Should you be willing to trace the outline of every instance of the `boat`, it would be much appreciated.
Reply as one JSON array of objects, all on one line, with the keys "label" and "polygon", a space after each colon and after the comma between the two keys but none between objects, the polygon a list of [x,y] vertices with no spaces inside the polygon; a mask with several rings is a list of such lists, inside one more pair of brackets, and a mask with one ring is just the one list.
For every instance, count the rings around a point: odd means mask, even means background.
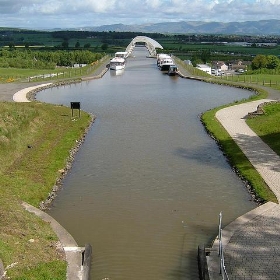
[{"label": "boat", "polygon": [[159,68],[160,68],[161,71],[168,71],[171,65],[174,65],[174,63],[171,57],[171,56],[165,54],[163,55],[159,55],[157,63]]},{"label": "boat", "polygon": [[115,55],[115,57],[118,57],[126,59],[128,56],[128,52],[116,52]]},{"label": "boat", "polygon": [[178,70],[177,66],[175,65],[170,65],[168,72],[168,73],[169,76],[173,76],[177,74]]},{"label": "boat", "polygon": [[158,68],[161,62],[164,58],[171,57],[169,55],[162,53],[160,54],[158,54],[157,57],[157,64]]},{"label": "boat", "polygon": [[110,69],[113,70],[121,70],[125,68],[125,62],[126,62],[124,58],[120,57],[114,57],[114,58],[110,60]]}]

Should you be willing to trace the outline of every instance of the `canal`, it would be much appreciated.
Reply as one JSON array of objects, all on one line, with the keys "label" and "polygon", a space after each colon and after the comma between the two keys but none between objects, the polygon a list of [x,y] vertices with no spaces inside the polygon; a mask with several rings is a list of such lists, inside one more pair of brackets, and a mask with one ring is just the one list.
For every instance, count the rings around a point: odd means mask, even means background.
[{"label": "canal", "polygon": [[218,233],[218,214],[223,211],[224,226],[239,216],[256,207],[242,182],[232,170],[214,141],[208,136],[200,122],[200,114],[211,108],[247,97],[252,93],[248,91],[174,77],[170,77],[158,70],[154,59],[146,58],[147,54],[145,47],[136,47],[121,76],[109,70],[103,78],[79,84],[45,90],[36,95],[38,100],[56,104],[63,104],[69,106],[72,101],[81,102],[81,108],[98,116],[89,132],[84,143],[77,154],[71,170],[63,181],[63,186],[48,213],[63,225],[73,236],[81,247],[90,242],[93,248],[92,280],[100,280],[107,278],[111,280],[157,280],[198,279],[197,258],[197,245],[202,244],[209,244]]}]

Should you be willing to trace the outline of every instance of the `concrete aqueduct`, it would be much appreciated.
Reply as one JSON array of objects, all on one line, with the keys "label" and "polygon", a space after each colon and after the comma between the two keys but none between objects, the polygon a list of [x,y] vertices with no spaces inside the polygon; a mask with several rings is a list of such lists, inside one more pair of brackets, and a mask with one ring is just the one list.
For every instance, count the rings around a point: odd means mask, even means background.
[{"label": "concrete aqueduct", "polygon": [[138,43],[145,43],[145,45],[149,52],[151,56],[156,56],[157,52],[156,51],[157,47],[159,49],[163,49],[163,47],[156,41],[148,37],[144,36],[136,36],[127,47],[126,49],[126,53],[127,51],[129,56],[131,52],[132,52],[137,42]]}]

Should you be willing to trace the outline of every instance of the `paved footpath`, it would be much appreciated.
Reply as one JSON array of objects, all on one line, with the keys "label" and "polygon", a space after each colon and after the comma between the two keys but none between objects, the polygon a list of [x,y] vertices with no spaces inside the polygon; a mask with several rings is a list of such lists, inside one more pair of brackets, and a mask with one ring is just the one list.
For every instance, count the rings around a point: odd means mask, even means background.
[{"label": "paved footpath", "polygon": [[[261,206],[240,217],[224,228],[222,232],[225,263],[228,279],[233,280],[257,279],[266,280],[280,279],[280,208],[279,204],[269,202]],[[271,100],[264,99],[222,109],[215,114],[217,118],[236,142],[247,157],[275,194],[279,202],[280,200],[280,158],[246,125],[245,118],[248,113],[255,111],[258,105]],[[222,278],[220,274],[218,251],[218,242],[217,238],[214,242],[210,255],[207,259],[210,278],[214,280]]]}]

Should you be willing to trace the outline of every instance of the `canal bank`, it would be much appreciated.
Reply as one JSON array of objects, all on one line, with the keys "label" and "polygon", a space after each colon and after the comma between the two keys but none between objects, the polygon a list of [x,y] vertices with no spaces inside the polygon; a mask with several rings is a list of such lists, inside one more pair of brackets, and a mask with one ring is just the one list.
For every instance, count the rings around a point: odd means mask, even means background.
[{"label": "canal bank", "polygon": [[18,101],[12,98],[18,98],[22,100],[18,102],[22,102],[27,102],[33,99],[37,92],[44,89],[44,88],[62,86],[70,84],[79,83],[83,81],[88,81],[90,80],[102,78],[104,74],[108,71],[107,65],[110,59],[107,56],[100,64],[98,68],[90,75],[81,77],[81,78],[61,80],[59,81],[52,81],[48,82],[42,81],[38,82],[10,83],[0,83],[0,102],[5,101],[11,102],[14,101]]},{"label": "canal bank", "polygon": [[[243,215],[222,229],[222,238],[217,237],[214,241],[212,248],[208,250],[208,255],[207,260],[210,279],[226,279],[221,276],[227,274],[229,279],[266,279],[275,280],[279,279],[279,268],[278,264],[280,260],[280,247],[279,243],[280,239],[279,233],[280,229],[279,223],[280,219],[280,208],[279,204],[269,202]],[[269,148],[247,125],[245,121],[248,114],[257,110],[259,105],[272,100],[265,99],[224,108],[216,113],[216,117],[243,151],[243,152],[274,193],[279,201],[280,195],[280,157]],[[223,254],[219,254],[221,244],[223,249]],[[225,257],[223,261],[222,255]]]},{"label": "canal bank", "polygon": [[[78,247],[76,242],[70,234],[56,221],[46,213],[28,204],[23,202],[22,206],[30,212],[35,214],[51,225],[51,226],[59,240],[56,249],[61,255],[65,255],[67,263],[67,274],[66,279],[89,279],[90,264],[91,256],[91,246],[85,243],[85,247]],[[30,102],[29,98],[36,95],[37,92],[43,89],[65,85],[72,83],[76,83],[76,80],[70,81],[69,80],[57,83],[42,83],[0,84],[0,101]],[[106,61],[104,63],[104,67],[99,68],[92,76],[85,78],[88,79],[97,79],[102,77],[107,72]],[[13,268],[8,265],[4,266],[0,259],[0,278],[5,277],[7,270]],[[71,150],[71,156],[74,157],[74,152],[78,147]],[[82,140],[76,142],[79,147]],[[69,169],[69,166],[65,167]],[[64,175],[67,172],[63,172]],[[37,243],[37,240],[33,241]]]},{"label": "canal bank", "polygon": [[[280,230],[279,224],[280,220],[280,205],[272,202],[268,202],[241,216],[221,229],[214,241],[211,248],[200,248],[199,253],[207,255],[205,263],[203,255],[200,260],[201,265],[200,270],[201,279],[209,279],[213,280],[222,279],[234,279],[238,280],[249,279],[266,279],[275,280],[279,279],[279,274],[280,248],[279,244],[280,238],[279,234]],[[280,194],[280,163],[280,157],[271,150],[247,125],[245,121],[248,114],[256,112],[259,105],[274,100],[279,100],[280,92],[260,85],[259,87],[266,91],[271,99],[265,99],[228,107],[221,110],[216,113],[216,117],[234,140],[265,181],[269,187],[274,192],[279,202]],[[179,75],[184,78],[206,80],[202,78],[192,77],[184,68],[179,66]]]}]

